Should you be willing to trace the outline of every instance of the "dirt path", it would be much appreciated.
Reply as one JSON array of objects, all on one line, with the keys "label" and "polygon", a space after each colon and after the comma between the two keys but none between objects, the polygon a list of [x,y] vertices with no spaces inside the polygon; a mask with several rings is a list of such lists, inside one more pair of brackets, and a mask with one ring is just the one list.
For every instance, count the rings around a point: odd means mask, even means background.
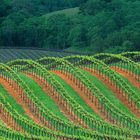
[{"label": "dirt path", "polygon": [[131,82],[129,83],[131,83],[136,87],[139,89],[140,89],[140,81],[139,83],[137,79],[136,81],[136,76],[138,79],[138,76],[137,76],[133,73],[127,70],[122,69],[121,67],[121,69],[118,67],[113,66],[109,67],[113,70],[114,70],[123,76]]},{"label": "dirt path", "polygon": [[[116,88],[115,84],[112,84],[108,81],[110,81],[108,77],[102,74],[102,77],[101,74],[100,74],[95,70],[91,70],[87,68],[84,68],[84,70],[88,71],[90,73],[94,76],[96,77],[106,85],[115,95],[125,106],[127,106],[128,109],[139,118],[140,118],[140,109],[139,111],[137,110],[136,109],[136,105],[133,103],[129,104],[131,103],[129,102],[127,94],[126,93],[124,97],[122,94],[122,92],[121,92]],[[109,80],[104,80],[107,79]],[[104,77],[106,78],[103,78]]]},{"label": "dirt path", "polygon": [[46,82],[43,78],[41,79],[36,75],[34,75],[30,73],[27,74],[26,72],[26,75],[31,78],[38,83],[38,85],[42,88],[44,92],[52,98],[59,107],[62,113],[72,122],[76,124],[81,125],[86,128],[88,128],[86,124],[81,120],[80,119],[72,110],[68,103],[66,103],[66,101],[62,98],[60,94],[55,91],[52,87],[53,86],[51,86],[47,83]]},{"label": "dirt path", "polygon": [[[19,105],[21,105],[26,115],[28,116],[37,124],[43,125],[43,124],[36,115],[35,116],[32,110],[31,110],[28,103],[21,98],[21,93],[24,94],[24,98],[28,98],[27,97],[24,93],[24,92],[20,87],[20,90],[18,90],[17,85],[14,81],[11,81],[15,84],[12,84],[12,87],[8,81],[7,83],[7,80],[1,77],[0,78],[0,82],[2,85],[7,91],[16,101]],[[52,128],[50,124],[46,121],[43,120],[44,123],[46,127],[51,128]],[[28,99],[28,101],[32,102],[31,101],[31,100]],[[21,92],[19,93],[18,91],[19,91]]]},{"label": "dirt path", "polygon": [[[59,71],[52,71],[52,72],[60,77],[75,90],[77,93],[85,102],[91,109],[103,119],[106,121],[113,123],[115,123],[110,120],[110,119],[107,118],[105,114],[108,114],[106,113],[101,113],[101,109],[99,108],[98,99],[95,97],[93,95],[89,90],[88,92],[88,89],[82,85],[83,88],[85,88],[88,94],[88,97],[86,94],[83,89],[82,91],[76,84],[77,83],[75,83],[69,78],[67,77],[69,77],[69,73],[67,73],[67,76]],[[79,80],[78,84],[80,82]],[[96,101],[96,105],[95,103]]]}]

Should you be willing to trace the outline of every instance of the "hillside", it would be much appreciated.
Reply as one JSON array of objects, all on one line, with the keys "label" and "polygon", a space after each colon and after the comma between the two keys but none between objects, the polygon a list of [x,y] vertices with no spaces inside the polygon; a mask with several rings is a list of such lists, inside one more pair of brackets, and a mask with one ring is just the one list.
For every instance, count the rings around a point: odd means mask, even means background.
[{"label": "hillside", "polygon": [[0,49],[0,62],[5,63],[12,60],[19,59],[30,59],[34,60],[44,57],[48,56],[49,57],[63,57],[72,55],[76,54],[74,55],[78,55],[78,53],[69,52],[65,51],[56,51],[52,50],[40,49],[36,49],[30,48],[22,49],[16,48],[12,49],[8,48],[9,49]]},{"label": "hillside", "polygon": [[104,139],[113,140],[140,140],[140,69],[140,52],[128,52],[116,55],[105,53],[103,53],[90,56],[82,56],[76,55],[63,57],[45,57],[34,60],[21,59],[10,61],[6,63],[0,63],[0,135],[0,139],[5,140],[49,140],[106,140]]},{"label": "hillside", "polygon": [[140,140],[140,0],[0,0],[0,140]]}]

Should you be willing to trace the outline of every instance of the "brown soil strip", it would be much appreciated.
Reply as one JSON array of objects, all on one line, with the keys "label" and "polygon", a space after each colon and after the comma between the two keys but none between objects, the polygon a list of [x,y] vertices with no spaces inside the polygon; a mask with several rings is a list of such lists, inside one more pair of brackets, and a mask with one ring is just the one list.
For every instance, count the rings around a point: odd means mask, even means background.
[{"label": "brown soil strip", "polygon": [[[77,86],[76,83],[75,83],[68,77],[74,77],[68,73],[67,73],[67,77],[66,74],[65,76],[66,72],[65,71],[65,75],[64,73],[59,71],[52,71],[52,72],[60,77],[75,90],[79,96],[83,99],[90,108],[94,110],[93,111],[97,114],[103,119],[106,121],[113,123],[115,123],[106,117],[108,116],[104,115],[108,113],[103,112],[105,113],[101,113],[101,107],[100,109],[101,105],[99,108],[98,100],[97,98],[93,96],[93,94],[89,91],[88,90],[84,85],[82,85],[82,89]],[[80,81],[77,82],[80,83]],[[87,92],[85,93],[84,91],[85,91]],[[81,90],[84,89],[85,89],[85,90]],[[86,95],[88,94],[89,96]]]},{"label": "brown soil strip", "polygon": [[[136,106],[132,101],[130,104],[129,98],[126,93],[124,93],[122,95],[122,91],[118,90],[115,85],[116,84],[108,81],[112,81],[108,78],[110,77],[105,76],[105,75],[100,73],[95,70],[92,69],[92,70],[88,68],[84,68],[84,70],[88,71],[90,73],[94,76],[96,77],[106,85],[116,96],[124,105],[128,107],[129,110],[139,118],[140,118],[140,110],[138,110],[137,111]],[[125,96],[123,95],[125,94]]]},{"label": "brown soil strip", "polygon": [[6,111],[2,105],[0,105],[0,118],[4,123],[7,127],[7,128],[11,128],[15,130],[23,132],[22,128],[20,127],[9,113],[9,112]]},{"label": "brown soil strip", "polygon": [[[24,98],[27,98],[27,96],[25,95],[23,90],[20,88],[20,90],[17,88],[18,86],[14,81],[10,80],[8,80],[13,82],[13,83],[11,86],[10,83],[5,79],[1,77],[0,78],[0,82],[2,85],[7,91],[16,101],[19,105],[21,105],[25,113],[37,124],[42,124],[42,123],[37,116],[35,116],[31,109],[29,107],[28,103],[23,100],[23,98],[21,98],[21,93],[22,93],[24,94]],[[48,126],[46,127],[52,128],[48,122],[46,121],[44,121],[45,126]],[[20,91],[20,92],[19,94],[18,91]],[[29,102],[29,99],[28,100]],[[37,110],[36,111],[37,113]]]},{"label": "brown soil strip", "polygon": [[38,76],[34,74],[34,75],[30,73],[26,73],[27,76],[31,78],[38,83],[38,85],[42,88],[44,92],[52,98],[59,107],[62,113],[71,121],[76,124],[81,125],[86,128],[87,128],[87,125],[74,113],[68,103],[62,98],[60,94],[55,91],[52,86],[49,85],[43,78],[39,78]]},{"label": "brown soil strip", "polygon": [[111,66],[111,69],[115,70],[117,72],[129,80],[133,85],[139,89],[140,89],[140,81],[139,83],[136,79],[139,77],[137,76],[133,73],[127,70],[121,68],[121,70],[119,67]]}]

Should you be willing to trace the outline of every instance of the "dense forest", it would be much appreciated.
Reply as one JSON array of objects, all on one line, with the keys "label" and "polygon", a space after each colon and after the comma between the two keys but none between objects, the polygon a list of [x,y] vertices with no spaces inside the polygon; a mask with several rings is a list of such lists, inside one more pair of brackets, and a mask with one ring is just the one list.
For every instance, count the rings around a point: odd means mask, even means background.
[{"label": "dense forest", "polygon": [[38,47],[42,48],[63,50],[72,51],[103,52],[108,52],[117,53],[127,51],[133,51],[140,50],[140,0],[0,0],[0,47]]}]

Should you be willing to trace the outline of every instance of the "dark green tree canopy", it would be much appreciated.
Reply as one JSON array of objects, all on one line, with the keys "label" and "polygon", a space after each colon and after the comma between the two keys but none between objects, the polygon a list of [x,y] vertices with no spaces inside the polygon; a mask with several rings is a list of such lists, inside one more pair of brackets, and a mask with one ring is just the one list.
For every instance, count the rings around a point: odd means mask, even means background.
[{"label": "dark green tree canopy", "polygon": [[120,52],[127,51],[140,50],[140,11],[140,0],[0,0],[0,46],[11,46],[38,47],[42,47],[52,49],[64,49],[72,51],[77,51],[112,52]]}]

